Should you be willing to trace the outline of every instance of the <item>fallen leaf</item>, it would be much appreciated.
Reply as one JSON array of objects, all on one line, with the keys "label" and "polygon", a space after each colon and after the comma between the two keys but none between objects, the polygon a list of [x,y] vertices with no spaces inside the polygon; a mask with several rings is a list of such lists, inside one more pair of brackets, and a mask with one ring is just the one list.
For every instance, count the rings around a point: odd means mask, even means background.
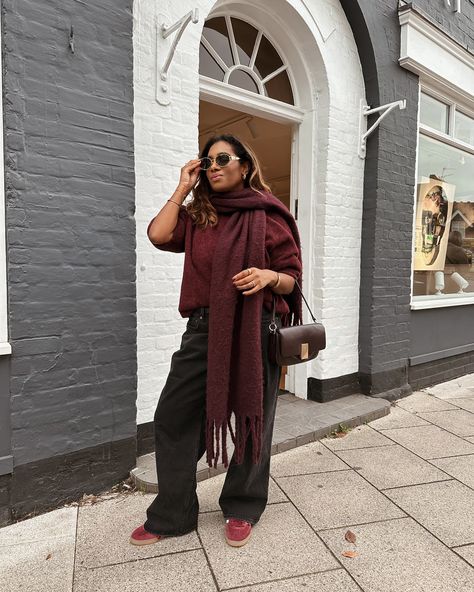
[{"label": "fallen leaf", "polygon": [[353,551],[346,551],[342,552],[342,555],[346,557],[353,558],[357,556],[357,552]]},{"label": "fallen leaf", "polygon": [[348,530],[345,534],[345,540],[349,541],[347,542],[355,543],[356,541],[356,536],[352,531]]},{"label": "fallen leaf", "polygon": [[46,560],[48,560],[53,556],[51,555],[53,554],[49,553],[46,558]]}]

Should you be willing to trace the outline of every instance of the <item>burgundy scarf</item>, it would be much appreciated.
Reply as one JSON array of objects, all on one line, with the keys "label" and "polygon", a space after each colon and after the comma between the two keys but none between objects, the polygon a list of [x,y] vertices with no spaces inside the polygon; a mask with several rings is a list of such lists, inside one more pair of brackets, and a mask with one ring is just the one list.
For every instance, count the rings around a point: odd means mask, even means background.
[{"label": "burgundy scarf", "polygon": [[[244,190],[211,194],[210,199],[218,214],[229,215],[224,232],[220,234],[213,257],[211,278],[209,308],[208,357],[206,402],[206,432],[207,464],[217,466],[221,438],[223,465],[228,466],[226,435],[228,425],[235,448],[235,463],[240,464],[244,461],[245,445],[250,433],[252,438],[252,463],[259,462],[261,453],[263,409],[263,385],[261,339],[261,322],[263,302],[263,289],[250,296],[243,296],[233,284],[231,277],[249,267],[265,268],[266,211],[274,210],[284,217],[295,239],[301,261],[301,248],[299,234],[294,218],[284,204],[269,192],[259,193],[249,187]],[[292,293],[284,296],[291,311],[281,320],[284,326],[302,324],[301,294],[296,286]],[[230,420],[233,411],[235,418],[235,435]],[[299,283],[302,287],[302,274]]]}]

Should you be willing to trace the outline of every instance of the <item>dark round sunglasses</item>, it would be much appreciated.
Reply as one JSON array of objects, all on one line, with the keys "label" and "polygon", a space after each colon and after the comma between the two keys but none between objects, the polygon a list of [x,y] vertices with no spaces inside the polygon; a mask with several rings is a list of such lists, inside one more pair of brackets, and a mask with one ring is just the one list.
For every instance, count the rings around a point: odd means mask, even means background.
[{"label": "dark round sunglasses", "polygon": [[240,160],[240,158],[236,156],[231,155],[225,152],[222,152],[217,154],[215,158],[208,157],[208,156],[201,158],[201,170],[208,170],[211,166],[214,161],[219,167],[224,167],[228,165],[232,160]]}]

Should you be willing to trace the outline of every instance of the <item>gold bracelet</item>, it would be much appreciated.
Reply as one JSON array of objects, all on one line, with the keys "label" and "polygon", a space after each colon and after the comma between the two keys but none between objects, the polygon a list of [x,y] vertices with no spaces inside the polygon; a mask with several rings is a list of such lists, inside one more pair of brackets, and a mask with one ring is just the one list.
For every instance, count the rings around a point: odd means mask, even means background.
[{"label": "gold bracelet", "polygon": [[181,207],[181,204],[178,203],[171,199],[166,200],[173,203],[175,203],[177,205],[179,206],[177,207]]},{"label": "gold bracelet", "polygon": [[280,276],[279,272],[276,272],[278,277],[277,282],[272,286],[270,286],[272,290],[278,286],[280,282]]}]

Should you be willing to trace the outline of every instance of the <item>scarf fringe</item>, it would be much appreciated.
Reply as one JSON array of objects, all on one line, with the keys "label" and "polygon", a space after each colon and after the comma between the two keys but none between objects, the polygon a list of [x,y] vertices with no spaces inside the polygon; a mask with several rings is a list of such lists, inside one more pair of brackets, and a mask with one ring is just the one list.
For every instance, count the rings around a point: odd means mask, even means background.
[{"label": "scarf fringe", "polygon": [[252,463],[256,464],[260,461],[262,444],[262,434],[263,422],[260,416],[256,415],[252,417],[244,416],[236,416],[235,435],[234,433],[229,418],[220,425],[216,424],[215,420],[207,420],[206,425],[206,462],[211,467],[217,468],[217,465],[220,452],[220,440],[222,443],[222,459],[225,469],[229,466],[226,442],[227,426],[229,428],[234,445],[234,458],[236,464],[243,464],[247,439],[250,435],[252,442]]}]

